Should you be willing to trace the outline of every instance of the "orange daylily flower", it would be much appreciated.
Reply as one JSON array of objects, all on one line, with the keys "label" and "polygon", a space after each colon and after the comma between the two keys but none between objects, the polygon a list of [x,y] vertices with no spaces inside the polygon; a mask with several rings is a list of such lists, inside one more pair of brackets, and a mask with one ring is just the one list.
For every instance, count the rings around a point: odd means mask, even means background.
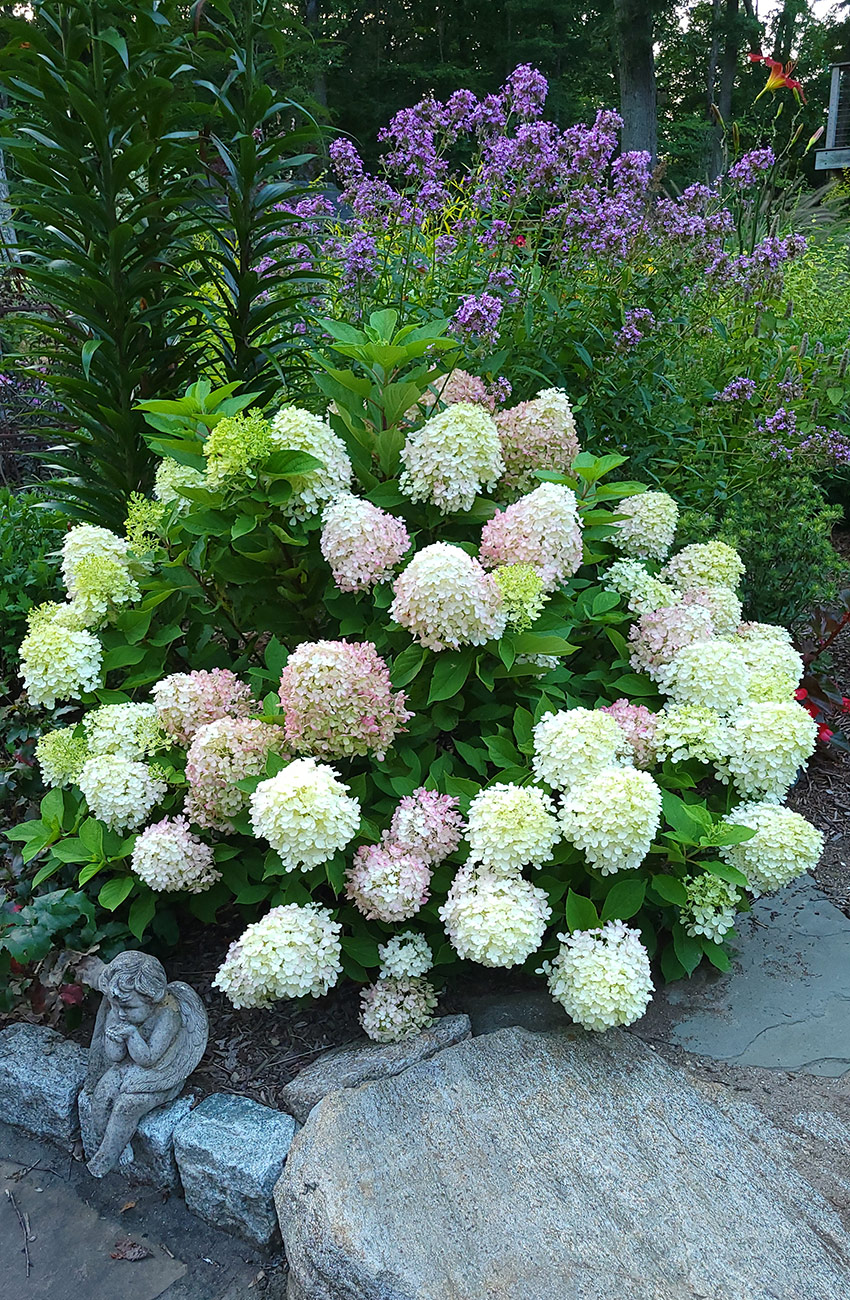
[{"label": "orange daylily flower", "polygon": [[778,61],[765,56],[754,53],[749,53],[750,62],[763,62],[769,69],[769,77],[763,89],[756,98],[757,100],[768,91],[773,92],[785,88],[792,90],[796,98],[805,104],[806,100],[801,82],[790,75],[796,64],[791,60],[785,65]]}]

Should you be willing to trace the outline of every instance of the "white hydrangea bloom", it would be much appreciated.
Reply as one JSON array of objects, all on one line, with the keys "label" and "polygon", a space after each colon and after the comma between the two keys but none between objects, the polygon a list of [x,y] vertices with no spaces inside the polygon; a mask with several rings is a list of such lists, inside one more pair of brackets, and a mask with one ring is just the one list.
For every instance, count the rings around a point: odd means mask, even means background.
[{"label": "white hydrangea bloom", "polygon": [[380,945],[378,950],[381,966],[381,976],[402,977],[414,978],[428,973],[433,965],[433,953],[424,935],[415,931],[407,931],[393,936],[384,944]]},{"label": "white hydrangea bloom", "polygon": [[469,644],[480,645],[503,634],[507,623],[507,614],[495,579],[484,570],[477,560],[455,545],[439,542],[428,546],[414,556],[394,583],[394,598],[390,608],[390,616],[423,645],[437,651]]},{"label": "white hydrangea bloom", "polygon": [[545,715],[533,729],[534,745],[533,768],[535,777],[555,790],[566,791],[576,784],[585,782],[606,768],[631,761],[631,748],[623,731],[614,717],[600,710],[576,708]]},{"label": "white hydrangea bloom", "polygon": [[305,905],[289,904],[275,907],[260,921],[248,926],[238,941],[232,945],[213,982],[237,1008],[267,1006],[280,999],[306,996],[321,997],[336,984],[341,973],[341,926],[326,909],[312,902]]},{"label": "white hydrangea bloom", "polygon": [[192,834],[186,817],[166,818],[145,828],[135,842],[131,859],[131,870],[154,891],[163,892],[185,891],[194,894],[206,891],[221,878],[221,873],[216,869],[213,848]]},{"label": "white hydrangea bloom", "polygon": [[90,556],[112,559],[127,566],[129,546],[125,539],[105,528],[89,524],[82,524],[74,527],[67,533],[63,541],[61,568],[63,582],[70,595],[74,592],[78,567],[81,561]]},{"label": "white hydrangea bloom", "polygon": [[504,471],[498,430],[492,417],[482,406],[466,402],[452,404],[427,420],[423,426],[408,435],[401,454],[403,469],[399,480],[400,490],[413,501],[431,501],[445,514],[471,509],[476,495],[484,489],[492,489]]},{"label": "white hydrangea bloom", "polygon": [[626,559],[613,562],[602,576],[603,586],[626,599],[629,610],[638,614],[646,613],[679,603],[681,599],[681,592],[675,587],[650,574],[643,562],[633,559]]},{"label": "white hydrangea bloom", "polygon": [[585,853],[589,863],[604,875],[637,868],[648,853],[661,821],[661,791],[649,773],[632,767],[613,767],[598,774],[585,783],[572,788],[562,804],[561,822],[565,838]]},{"label": "white hydrangea bloom", "polygon": [[100,754],[88,758],[80,773],[77,783],[93,816],[107,824],[110,828],[122,832],[137,829],[166,794],[167,784],[158,770],[139,761],[127,759],[113,754]]},{"label": "white hydrangea bloom", "polygon": [[716,711],[702,706],[683,705],[678,707],[667,705],[664,710],[655,715],[657,720],[656,743],[659,758],[680,761],[692,759],[708,764],[716,762],[725,750],[726,724]]},{"label": "white hydrangea bloom", "polygon": [[702,936],[719,944],[734,925],[740,893],[733,885],[707,872],[699,876],[688,878],[683,882],[688,896],[687,903],[681,908],[681,917],[686,933],[692,937]]},{"label": "white hydrangea bloom", "polygon": [[814,752],[817,735],[817,724],[807,711],[794,701],[781,702],[750,702],[735,715],[726,731],[724,751],[717,769],[721,780],[732,781],[742,797],[778,802],[784,798],[799,772]]},{"label": "white hydrangea bloom", "polygon": [[375,984],[364,989],[361,995],[360,1023],[369,1038],[380,1043],[398,1042],[414,1037],[433,1022],[437,999],[434,988],[427,979],[401,976],[378,979]]},{"label": "white hydrangea bloom", "polygon": [[30,612],[28,632],[20,646],[21,673],[30,703],[52,709],[58,700],[74,700],[84,693],[92,693],[100,686],[103,654],[101,643],[95,635],[80,624],[79,612],[72,605],[41,606]]},{"label": "white hydrangea bloom", "polygon": [[481,790],[469,807],[467,836],[470,847],[469,863],[480,863],[489,870],[501,875],[514,873],[528,865],[538,867],[551,858],[553,847],[562,838],[552,798],[533,786],[522,787],[513,783],[498,783]]},{"label": "white hydrangea bloom", "polygon": [[748,621],[740,624],[737,630],[738,637],[748,640],[778,640],[791,644],[791,633],[784,626]]},{"label": "white hydrangea bloom", "polygon": [[653,992],[649,958],[638,931],[627,926],[620,920],[612,920],[600,928],[558,936],[561,946],[558,954],[553,961],[544,963],[540,973],[546,974],[551,995],[575,1022],[590,1030],[603,1031],[616,1026],[631,1025],[643,1015]]},{"label": "white hydrangea bloom", "polygon": [[745,567],[737,551],[723,542],[715,540],[707,543],[694,543],[685,547],[669,560],[661,576],[682,590],[719,585],[737,589],[745,573]]},{"label": "white hydrangea bloom", "polygon": [[488,967],[511,967],[521,963],[540,946],[551,913],[546,893],[521,877],[501,877],[485,871],[474,872],[464,867],[458,873],[439,913],[447,934],[459,957],[471,960]]},{"label": "white hydrangea bloom", "polygon": [[310,758],[296,759],[277,774],[259,784],[250,799],[250,816],[255,835],[266,839],[279,855],[286,871],[305,870],[322,864],[347,845],[357,832],[360,821],[360,804],[348,792],[348,787],[339,780],[334,769]]},{"label": "white hydrangea bloom", "polygon": [[673,542],[679,515],[678,504],[665,492],[649,491],[625,498],[615,508],[615,512],[626,517],[616,522],[617,533],[611,539],[614,546],[628,556],[638,559],[663,560],[667,555]]},{"label": "white hydrangea bloom", "polygon": [[129,543],[109,530],[93,525],[84,524],[71,529],[64,541],[62,551],[62,578],[69,595],[89,626],[101,623],[112,609],[119,608],[140,598],[140,590],[130,570],[128,553]]},{"label": "white hydrangea bloom", "polygon": [[88,747],[84,736],[75,736],[75,727],[71,726],[46,732],[39,739],[36,746],[36,756],[44,784],[50,787],[62,787],[76,781],[89,754]]},{"label": "white hydrangea bloom", "polygon": [[85,715],[84,726],[90,754],[116,754],[129,759],[141,759],[152,753],[164,743],[155,704],[128,702],[102,706]]},{"label": "white hydrangea bloom", "polygon": [[272,443],[280,450],[304,451],[322,461],[322,467],[291,478],[292,495],[282,507],[291,523],[298,522],[320,512],[325,504],[350,488],[353,473],[351,463],[343,442],[326,421],[301,408],[290,406],[281,409],[271,420]]},{"label": "white hydrangea bloom", "polygon": [[728,824],[748,827],[756,832],[754,837],[740,844],[721,849],[720,853],[726,862],[735,867],[747,877],[749,890],[754,897],[780,889],[798,877],[815,869],[823,851],[824,837],[820,831],[798,813],[770,802],[740,804],[725,819]]},{"label": "white hydrangea bloom", "polygon": [[682,649],[663,673],[660,685],[676,705],[708,708],[723,714],[734,713],[748,697],[750,674],[738,642],[726,639],[694,643]]},{"label": "white hydrangea bloom", "polygon": [[741,601],[731,587],[720,585],[697,587],[690,589],[683,594],[684,605],[702,606],[709,613],[717,635],[721,637],[731,637],[736,633],[741,621],[742,609]]},{"label": "white hydrangea bloom", "polygon": [[202,471],[180,463],[172,458],[168,457],[159,461],[155,474],[153,493],[154,498],[165,505],[176,508],[179,513],[184,513],[192,507],[192,501],[182,493],[184,489],[196,490],[206,487],[206,477]]},{"label": "white hydrangea bloom", "polygon": [[749,696],[756,701],[777,701],[790,700],[798,686],[804,670],[802,658],[789,641],[774,637],[746,637],[736,636],[735,641],[749,670]]}]

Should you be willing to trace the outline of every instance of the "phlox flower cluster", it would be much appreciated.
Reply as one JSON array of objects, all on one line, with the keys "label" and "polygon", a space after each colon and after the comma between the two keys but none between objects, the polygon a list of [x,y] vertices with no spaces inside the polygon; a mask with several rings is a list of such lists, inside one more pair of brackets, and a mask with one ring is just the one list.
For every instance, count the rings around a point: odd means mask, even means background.
[{"label": "phlox flower cluster", "polygon": [[516,630],[527,630],[538,618],[548,597],[544,590],[543,580],[538,569],[528,563],[502,565],[496,568],[493,575],[500,592],[509,623]]},{"label": "phlox flower cluster", "polygon": [[47,732],[40,737],[36,746],[36,756],[44,785],[51,787],[62,787],[76,782],[89,753],[85,737],[75,734],[76,727],[67,727]]},{"label": "phlox flower cluster", "polygon": [[539,867],[551,858],[554,847],[562,837],[551,797],[533,786],[521,786],[511,783],[497,783],[479,791],[469,807],[467,837],[470,847],[469,863],[481,863],[487,870],[497,875],[508,875],[519,871],[526,866]]},{"label": "phlox flower cluster", "polygon": [[255,835],[265,839],[278,854],[286,871],[307,870],[324,863],[347,845],[357,832],[360,822],[360,805],[330,766],[316,763],[312,758],[295,759],[274,776],[260,782],[249,800],[250,818]]},{"label": "phlox flower cluster", "polygon": [[366,918],[392,922],[404,921],[416,914],[428,899],[432,871],[423,859],[407,848],[388,840],[380,844],[362,846],[355,852],[353,864],[346,871],[346,894]]},{"label": "phlox flower cluster", "polygon": [[495,418],[500,439],[505,470],[501,486],[511,492],[526,493],[537,485],[534,470],[568,471],[580,450],[573,413],[567,394],[563,390],[552,388],[542,391],[534,398],[497,414]]},{"label": "phlox flower cluster", "polygon": [[186,811],[191,820],[200,826],[225,832],[233,832],[233,821],[248,807],[249,795],[238,788],[237,781],[263,773],[270,752],[283,753],[283,738],[281,729],[255,719],[224,717],[200,727],[194,735],[186,755],[186,775],[189,785],[186,801]]},{"label": "phlox flower cluster", "polygon": [[554,790],[566,791],[589,780],[607,768],[631,761],[631,751],[625,735],[616,718],[601,710],[576,708],[548,714],[537,723],[533,731],[534,745],[533,770],[536,778]]},{"label": "phlox flower cluster", "polygon": [[364,500],[346,492],[337,496],[324,510],[320,545],[323,556],[330,566],[336,586],[342,591],[350,592],[367,590],[390,579],[396,566],[402,561],[410,546],[410,537],[404,522]]},{"label": "phlox flower cluster", "polygon": [[153,753],[166,742],[160,727],[156,707],[153,703],[125,703],[101,706],[87,714],[84,720],[84,727],[89,754],[116,754],[128,759],[142,759]]},{"label": "phlox flower cluster", "polygon": [[392,692],[388,668],[371,642],[320,641],[301,644],[290,656],[281,676],[279,695],[285,718],[284,732],[287,743],[295,752],[339,758],[372,753],[381,761],[399,732],[413,715],[406,709],[404,692]]},{"label": "phlox flower cluster", "polygon": [[50,604],[31,610],[28,616],[29,630],[21,644],[19,652],[21,671],[28,697],[32,704],[52,709],[58,700],[77,699],[81,694],[93,692],[100,686],[103,650],[97,637],[80,624],[79,615],[72,604],[62,606]]},{"label": "phlox flower cluster", "polygon": [[743,797],[778,802],[784,798],[802,766],[808,761],[815,749],[817,734],[817,724],[807,711],[794,701],[748,702],[731,720],[726,732],[723,751],[717,770],[721,780],[731,781]]},{"label": "phlox flower cluster", "polygon": [[576,932],[571,935],[559,935],[560,949],[553,961],[545,963],[540,972],[547,975],[549,989],[553,997],[574,1021],[589,1030],[604,1031],[612,1027],[630,1025],[644,1014],[653,990],[648,953],[641,941],[639,933],[620,920],[611,920],[600,928]]},{"label": "phlox flower cluster", "polygon": [[405,976],[386,976],[364,989],[361,995],[360,1023],[368,1037],[374,1041],[384,1043],[399,1042],[415,1036],[433,1022],[437,999],[433,986],[425,978]]},{"label": "phlox flower cluster", "polygon": [[292,495],[283,507],[290,522],[296,523],[320,512],[325,505],[350,488],[353,471],[344,443],[333,430],[328,422],[303,409],[291,406],[282,408],[271,420],[271,435],[274,449],[306,452],[322,462],[321,467],[291,478]]},{"label": "phlox flower cluster", "polygon": [[232,944],[213,982],[237,1008],[268,1006],[279,999],[306,996],[321,997],[336,984],[341,973],[341,926],[326,909],[312,902],[305,905],[289,904],[275,907],[261,920],[249,926],[236,943]]},{"label": "phlox flower cluster", "polygon": [[640,614],[679,604],[681,600],[681,593],[674,587],[649,573],[644,564],[638,560],[624,559],[612,563],[603,576],[604,586],[624,598],[630,611]]},{"label": "phlox flower cluster", "polygon": [[523,962],[540,946],[550,915],[550,907],[545,892],[519,876],[504,877],[485,870],[476,872],[467,867],[459,871],[439,912],[447,934],[459,957],[471,960],[488,967],[511,967]]},{"label": "phlox flower cluster", "polygon": [[[678,652],[665,671],[661,686],[676,705],[702,706],[726,715],[735,712],[749,696],[749,670],[738,645],[734,640],[723,638],[692,643]],[[693,606],[692,613],[700,608]]]},{"label": "phlox flower cluster", "polygon": [[543,483],[532,492],[495,514],[483,527],[479,557],[486,567],[523,563],[533,565],[540,573],[546,591],[551,591],[575,573],[581,565],[583,553],[581,527],[575,494],[567,487],[551,483]]},{"label": "phlox flower cluster", "polygon": [[436,867],[459,847],[465,826],[457,797],[430,791],[422,787],[401,799],[394,812],[389,828],[384,837],[384,842],[398,845],[421,859],[430,868]]},{"label": "phlox flower cluster", "polygon": [[715,634],[715,628],[710,612],[702,606],[679,603],[643,613],[629,631],[631,665],[638,671],[644,672],[656,681],[664,682],[670,665],[682,650],[697,643],[711,641]]},{"label": "phlox flower cluster", "polygon": [[656,740],[659,758],[680,761],[692,759],[708,764],[716,762],[724,751],[726,740],[726,727],[724,721],[717,712],[704,706],[686,704],[679,706],[669,705],[655,716],[657,725]]},{"label": "phlox flower cluster", "polygon": [[438,541],[418,552],[395,581],[393,601],[390,608],[391,617],[423,645],[436,651],[468,644],[481,645],[502,635],[506,626],[507,616],[497,584],[476,560],[459,547]]},{"label": "phlox flower cluster", "polygon": [[688,902],[681,908],[681,919],[687,934],[693,937],[702,936],[719,944],[734,925],[740,892],[732,885],[708,872],[695,877],[688,877],[684,882]]},{"label": "phlox flower cluster", "polygon": [[755,831],[755,835],[743,843],[721,849],[720,854],[726,862],[735,867],[747,877],[749,892],[755,897],[778,890],[799,876],[814,871],[823,850],[824,838],[822,833],[798,813],[770,802],[756,802],[737,806],[726,820],[731,824],[747,827]]},{"label": "phlox flower cluster", "polygon": [[655,765],[657,755],[657,740],[656,736],[658,725],[657,715],[650,711],[646,706],[632,703],[626,698],[620,698],[610,705],[603,706],[599,711],[608,714],[616,720],[628,743],[635,766],[642,769],[647,769]]},{"label": "phlox flower cluster", "polygon": [[201,893],[208,889],[220,879],[221,874],[216,868],[213,848],[192,833],[185,817],[166,818],[145,828],[136,840],[132,853],[131,868],[142,881],[155,891]]},{"label": "phlox flower cluster", "polygon": [[206,477],[203,471],[180,463],[169,457],[159,461],[155,474],[153,493],[156,500],[183,513],[189,510],[192,504],[191,500],[184,495],[184,489],[196,490],[206,487]]},{"label": "phlox flower cluster", "polygon": [[154,685],[151,692],[162,728],[172,740],[187,746],[200,728],[222,717],[243,717],[249,714],[254,704],[249,687],[238,679],[230,669],[213,669],[171,674]]},{"label": "phlox flower cluster", "polygon": [[421,427],[408,435],[401,454],[403,467],[399,483],[402,492],[414,501],[430,501],[445,514],[470,509],[477,494],[483,489],[492,489],[504,470],[497,428],[490,414],[482,406],[469,403],[455,403],[429,418]]},{"label": "phlox flower cluster", "polygon": [[705,543],[694,543],[685,547],[669,560],[662,574],[663,578],[684,591],[694,588],[721,586],[737,589],[744,575],[745,568],[736,550],[722,542],[716,540]]},{"label": "phlox flower cluster", "polygon": [[387,942],[379,946],[378,952],[381,965],[381,977],[409,977],[414,978],[428,973],[433,964],[433,954],[427,941],[423,935],[415,931],[407,931],[392,936]]},{"label": "phlox flower cluster", "polygon": [[612,767],[571,789],[563,801],[560,816],[564,837],[585,853],[589,863],[605,875],[638,867],[647,854],[660,824],[661,810],[661,792],[650,774],[633,767]]},{"label": "phlox flower cluster", "polygon": [[625,517],[615,522],[617,531],[611,539],[615,547],[629,557],[659,561],[665,559],[673,543],[680,510],[675,501],[667,493],[651,491],[624,498],[616,508],[616,513]]},{"label": "phlox flower cluster", "polygon": [[716,635],[726,638],[735,634],[741,621],[742,609],[741,601],[730,587],[717,585],[709,587],[696,587],[683,592],[682,601],[683,606],[700,606],[706,609],[710,615]]},{"label": "phlox flower cluster", "polygon": [[158,770],[140,761],[129,759],[113,754],[101,754],[87,758],[76,781],[92,815],[105,823],[112,829],[123,832],[137,829],[166,794],[167,784]]}]

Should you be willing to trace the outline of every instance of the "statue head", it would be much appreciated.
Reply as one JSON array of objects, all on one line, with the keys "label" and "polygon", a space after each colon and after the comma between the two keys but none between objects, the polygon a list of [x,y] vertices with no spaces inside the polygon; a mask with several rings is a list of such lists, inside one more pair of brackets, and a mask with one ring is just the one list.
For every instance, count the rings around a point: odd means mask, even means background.
[{"label": "statue head", "polygon": [[102,972],[100,986],[105,995],[118,1011],[120,1018],[134,1025],[142,1024],[147,1020],[155,1006],[162,1002],[167,990],[167,978],[163,967],[159,961],[151,955],[135,951],[125,951],[113,959]]}]

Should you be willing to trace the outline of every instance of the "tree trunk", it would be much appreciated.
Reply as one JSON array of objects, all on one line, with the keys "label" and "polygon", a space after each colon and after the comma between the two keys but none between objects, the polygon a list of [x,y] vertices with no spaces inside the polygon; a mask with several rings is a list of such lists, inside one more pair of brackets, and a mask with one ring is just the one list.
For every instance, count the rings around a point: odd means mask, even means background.
[{"label": "tree trunk", "polygon": [[654,14],[652,0],[615,0],[615,5],[619,67],[620,103],[623,120],[622,151],[642,150],[648,152],[654,162],[657,152],[657,104],[653,40]]}]

